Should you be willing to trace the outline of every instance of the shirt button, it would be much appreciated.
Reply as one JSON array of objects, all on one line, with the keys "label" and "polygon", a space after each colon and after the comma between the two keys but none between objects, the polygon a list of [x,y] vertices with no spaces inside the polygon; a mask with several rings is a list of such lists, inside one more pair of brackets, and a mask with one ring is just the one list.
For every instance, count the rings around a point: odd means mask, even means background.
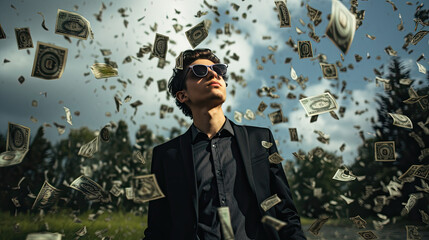
[{"label": "shirt button", "polygon": [[214,148],[216,148],[216,145],[214,144],[211,146]]},{"label": "shirt button", "polygon": [[221,203],[224,204],[225,204],[226,200],[225,198],[222,198]]},{"label": "shirt button", "polygon": [[221,170],[217,170],[217,175],[221,176],[219,175],[221,175]]}]

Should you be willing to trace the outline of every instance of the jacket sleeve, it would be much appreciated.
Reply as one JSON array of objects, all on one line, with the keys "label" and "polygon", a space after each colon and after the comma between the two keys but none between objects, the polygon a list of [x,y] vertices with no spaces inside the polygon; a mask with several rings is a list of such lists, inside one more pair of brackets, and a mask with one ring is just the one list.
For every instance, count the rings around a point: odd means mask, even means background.
[{"label": "jacket sleeve", "polygon": [[166,189],[166,184],[164,170],[161,156],[159,154],[159,148],[155,147],[153,151],[151,169],[151,173],[155,174],[158,183],[161,190],[166,197],[150,201],[149,203],[148,218],[147,222],[148,226],[144,232],[145,235],[144,240],[162,240],[169,239],[170,229],[171,229],[170,216],[170,209],[168,203],[168,196],[165,191]]},{"label": "jacket sleeve", "polygon": [[[281,163],[275,164],[270,163],[270,173],[271,189],[273,194],[277,193],[278,197],[282,200],[280,203],[275,206],[276,218],[283,221],[287,223],[278,233],[281,240],[302,240],[306,238],[302,229],[299,216],[298,215],[297,210],[293,202],[291,191],[284,171]],[[269,134],[269,142],[273,143],[272,147],[269,148],[269,153],[270,155],[278,151],[271,131],[268,128]]]}]

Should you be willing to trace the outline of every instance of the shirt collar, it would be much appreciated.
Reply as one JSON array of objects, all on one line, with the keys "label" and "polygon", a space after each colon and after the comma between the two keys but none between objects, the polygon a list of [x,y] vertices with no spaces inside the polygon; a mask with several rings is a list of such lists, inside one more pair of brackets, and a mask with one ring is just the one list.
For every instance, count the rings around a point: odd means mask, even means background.
[{"label": "shirt collar", "polygon": [[[224,130],[228,131],[233,137],[234,135],[234,131],[231,124],[229,119],[225,116],[225,120],[224,124],[221,128],[216,134],[215,137],[218,133],[219,134]],[[194,143],[199,133],[203,134],[207,136],[207,135],[200,130],[193,124],[191,125],[192,137],[192,143]]]}]

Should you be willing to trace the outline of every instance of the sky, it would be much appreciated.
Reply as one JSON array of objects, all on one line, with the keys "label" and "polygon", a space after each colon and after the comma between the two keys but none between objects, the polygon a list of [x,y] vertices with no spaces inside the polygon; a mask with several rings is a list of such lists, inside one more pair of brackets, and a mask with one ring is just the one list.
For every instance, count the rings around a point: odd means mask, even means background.
[{"label": "sky", "polygon": [[[416,60],[422,54],[429,56],[428,35],[415,46],[410,44],[411,55],[402,49],[405,34],[415,34],[413,17],[418,1],[409,1],[413,5],[407,5],[405,1],[394,1],[398,10],[394,11],[391,3],[375,0],[359,1],[358,10],[365,10],[365,18],[362,25],[356,32],[350,48],[342,61],[339,50],[328,37],[323,37],[328,23],[327,17],[331,10],[331,0],[304,1],[288,0],[287,6],[291,15],[291,28],[281,28],[274,1],[246,1],[206,0],[210,5],[217,6],[220,16],[216,16],[202,1],[179,0],[173,1],[161,0],[153,1],[139,0],[117,1],[1,0],[0,5],[0,23],[6,35],[6,39],[0,39],[0,133],[6,135],[8,122],[17,123],[31,128],[33,137],[38,128],[47,122],[53,126],[45,129],[45,137],[54,143],[67,137],[71,130],[86,126],[93,130],[98,130],[111,121],[125,120],[128,124],[131,142],[135,143],[135,133],[141,124],[145,124],[157,134],[168,136],[170,127],[180,127],[173,116],[177,115],[191,123],[174,104],[173,98],[166,99],[166,92],[158,92],[156,81],[170,78],[176,57],[169,52],[166,59],[169,63],[162,69],[157,67],[158,58],[149,59],[149,53],[137,60],[136,54],[143,45],[152,44],[157,32],[170,38],[168,49],[177,54],[191,47],[184,32],[205,19],[213,21],[208,36],[197,48],[211,48],[222,61],[226,56],[230,61],[228,70],[244,77],[246,84],[245,88],[230,78],[227,90],[228,96],[223,108],[226,116],[234,121],[234,110],[244,114],[248,108],[255,112],[260,102],[281,104],[284,116],[288,118],[288,122],[272,125],[266,114],[278,110],[268,107],[263,118],[257,114],[255,120],[242,120],[241,124],[267,127],[272,130],[282,156],[286,159],[293,159],[292,152],[302,149],[306,152],[318,146],[342,156],[345,163],[352,163],[357,156],[357,148],[363,143],[358,134],[361,129],[367,138],[374,135],[370,120],[373,116],[377,121],[375,96],[384,92],[382,85],[376,87],[374,69],[383,66],[385,71],[392,59],[383,49],[390,45],[410,71],[414,89],[420,87],[419,82],[427,77],[418,71]],[[65,70],[61,78],[56,80],[47,80],[31,77],[37,41],[52,44],[69,49]],[[321,94],[327,90],[339,96],[338,105],[346,108],[345,116],[338,121],[323,113],[315,123],[311,123],[298,99],[286,99],[287,94],[312,96]],[[82,40],[71,38],[71,44],[61,35],[55,33],[55,22],[58,9],[76,12],[88,19],[94,33],[94,39]],[[318,60],[302,59],[286,43],[290,37],[294,41],[311,40],[314,57],[321,53],[326,54],[328,63],[342,62],[343,66],[351,64],[355,67],[339,74],[339,81],[323,79]],[[111,49],[110,59],[118,63],[119,77],[96,80],[90,70],[92,63],[105,61],[99,49]],[[322,12],[322,22],[315,29],[321,40],[318,44],[308,36],[309,28],[300,24],[300,19],[306,24],[311,22],[307,14],[306,3]],[[281,76],[287,77],[296,88],[293,92],[284,85],[275,92],[281,98],[257,97],[257,88],[277,86]],[[18,50],[14,28],[29,27],[34,47],[27,50]],[[290,78],[291,67],[300,75],[309,79],[304,90]],[[173,106],[175,110],[163,119],[158,118],[161,104]],[[319,130],[330,136],[330,144],[321,144],[313,130]],[[72,115],[73,125],[69,125],[64,118],[64,106],[72,112],[79,111],[80,116]],[[117,113],[114,98],[116,94],[123,100],[128,95],[132,97],[131,101],[122,105]],[[232,35],[216,34],[216,29],[223,28],[225,23],[230,23],[233,27]],[[291,142],[288,128],[297,128],[300,142]],[[66,125],[65,133],[60,136],[52,122]],[[130,103],[138,100],[142,102],[135,116]],[[106,7],[102,14],[102,21],[98,21],[95,15],[99,13],[103,2]],[[268,54],[274,54],[275,63],[270,60],[262,64],[262,57],[268,58]],[[177,22],[184,28],[177,34],[172,26]],[[399,13],[403,18],[404,30],[399,31],[397,26],[400,22]],[[45,16],[47,31],[41,27],[42,18],[38,11]],[[145,82],[150,76],[155,80],[146,88]],[[127,56],[134,56],[130,63],[122,63]],[[343,80],[347,83],[346,91],[340,92]],[[428,59],[418,62],[429,69]],[[200,17],[195,16],[199,10],[208,13]],[[239,56],[238,62],[229,57],[235,53]],[[117,79],[130,82],[125,88]],[[362,61],[356,63],[355,54],[362,56]],[[343,142],[347,145],[343,152],[338,151]],[[342,1],[346,8],[350,8],[350,1]],[[125,9],[125,18],[117,10],[121,8]],[[18,80],[21,75],[26,79],[21,85]],[[284,64],[286,57],[293,58],[290,63]],[[232,7],[232,2],[240,6],[237,11]],[[296,27],[302,30],[306,34],[297,34]],[[355,115],[356,111],[368,110],[360,115]],[[375,40],[369,39],[366,34],[376,36]],[[38,103],[36,108],[31,105],[34,99]],[[231,44],[221,49],[226,40]],[[258,63],[263,66],[263,70],[257,70]],[[150,30],[157,24],[157,31]],[[187,128],[181,126],[181,131],[185,132]],[[269,47],[278,48],[274,52]],[[226,111],[229,105],[232,112]],[[11,62],[4,63],[4,58]]]}]

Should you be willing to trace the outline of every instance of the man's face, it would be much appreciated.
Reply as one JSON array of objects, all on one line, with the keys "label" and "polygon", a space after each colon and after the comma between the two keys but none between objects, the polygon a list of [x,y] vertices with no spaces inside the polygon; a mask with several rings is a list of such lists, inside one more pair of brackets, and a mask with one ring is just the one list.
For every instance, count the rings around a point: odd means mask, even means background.
[{"label": "man's face", "polygon": [[[191,107],[194,106],[199,108],[202,107],[207,107],[211,108],[220,105],[224,103],[226,99],[226,84],[222,76],[219,75],[208,67],[208,72],[206,76],[201,78],[196,76],[190,68],[185,78],[185,82],[187,89],[182,91],[187,95],[187,99],[183,100]],[[193,62],[190,65],[200,64],[209,66],[214,64],[213,62],[207,59],[198,59]]]}]

